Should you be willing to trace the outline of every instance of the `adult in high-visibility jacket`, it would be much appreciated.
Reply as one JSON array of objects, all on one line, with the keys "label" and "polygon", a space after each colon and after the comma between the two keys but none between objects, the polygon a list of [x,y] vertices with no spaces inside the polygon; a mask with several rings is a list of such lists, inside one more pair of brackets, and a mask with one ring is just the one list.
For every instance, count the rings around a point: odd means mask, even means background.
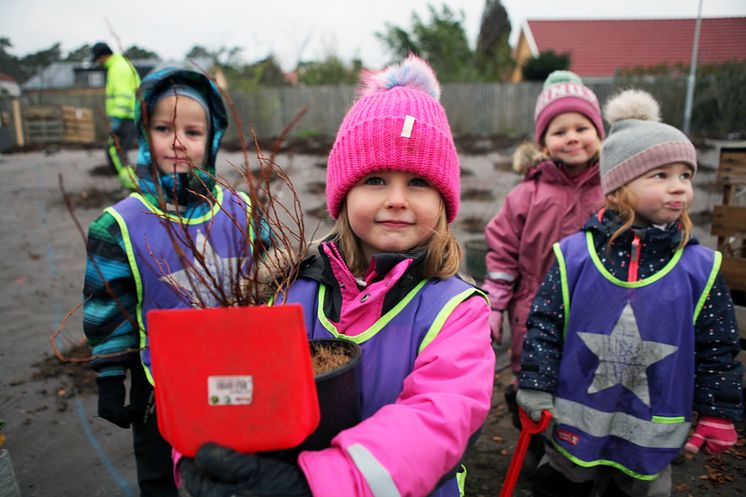
[{"label": "adult in high-visibility jacket", "polygon": [[94,45],[92,49],[92,62],[102,65],[106,70],[106,94],[105,109],[111,131],[106,148],[107,161],[112,169],[119,177],[124,186],[131,189],[135,188],[134,170],[129,166],[127,151],[130,147],[135,136],[134,113],[137,92],[140,82],[140,78],[136,70],[129,60],[121,54],[115,54],[106,43],[100,42]]}]

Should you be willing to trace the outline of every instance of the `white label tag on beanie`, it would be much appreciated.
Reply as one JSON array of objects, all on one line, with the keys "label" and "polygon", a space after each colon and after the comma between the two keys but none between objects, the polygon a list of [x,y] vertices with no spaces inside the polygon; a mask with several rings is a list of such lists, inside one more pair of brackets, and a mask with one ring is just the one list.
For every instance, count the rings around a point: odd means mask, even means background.
[{"label": "white label tag on beanie", "polygon": [[406,115],[400,136],[410,138],[413,126],[415,119],[412,115]]}]

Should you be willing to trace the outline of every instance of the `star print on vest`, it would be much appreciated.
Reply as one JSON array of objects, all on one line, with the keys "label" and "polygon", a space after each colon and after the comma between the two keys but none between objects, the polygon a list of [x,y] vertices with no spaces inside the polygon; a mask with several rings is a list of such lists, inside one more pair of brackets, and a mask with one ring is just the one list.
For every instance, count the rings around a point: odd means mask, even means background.
[{"label": "star print on vest", "polygon": [[[193,295],[192,303],[192,307],[197,307],[200,300],[205,307],[215,307],[221,303],[213,292],[203,286],[202,281],[211,281],[211,278],[215,278],[225,294],[232,292],[231,286],[234,282],[231,276],[236,274],[235,268],[246,264],[246,257],[233,257],[221,258],[201,231],[197,231],[195,242],[195,246],[202,249],[206,267],[196,264],[163,276],[160,280],[170,285],[175,286],[188,295]],[[199,295],[194,295],[196,290]]]},{"label": "star print on vest", "polygon": [[589,394],[596,393],[619,384],[634,393],[646,406],[650,407],[650,399],[647,372],[649,366],[676,352],[679,347],[668,344],[642,340],[633,310],[628,302],[623,310],[610,335],[585,332],[577,332],[579,336],[590,350],[598,357],[599,362],[593,381],[588,390]]}]

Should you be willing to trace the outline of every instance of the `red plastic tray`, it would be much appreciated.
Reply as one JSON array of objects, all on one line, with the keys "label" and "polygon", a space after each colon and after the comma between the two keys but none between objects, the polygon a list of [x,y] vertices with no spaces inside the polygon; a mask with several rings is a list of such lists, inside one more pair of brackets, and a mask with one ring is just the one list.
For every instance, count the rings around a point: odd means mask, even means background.
[{"label": "red plastic tray", "polygon": [[186,456],[193,456],[203,443],[210,441],[247,453],[284,449],[296,446],[312,433],[319,423],[319,407],[307,338],[300,304],[273,306],[150,311],[147,316],[159,428],[163,436],[173,447]]}]

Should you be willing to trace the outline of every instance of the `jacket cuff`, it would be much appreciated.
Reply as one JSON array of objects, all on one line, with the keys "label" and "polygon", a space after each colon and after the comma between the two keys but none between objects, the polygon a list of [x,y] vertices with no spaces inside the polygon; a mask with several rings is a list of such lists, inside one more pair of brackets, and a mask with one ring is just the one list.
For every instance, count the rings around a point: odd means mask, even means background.
[{"label": "jacket cuff", "polygon": [[[298,463],[308,482],[312,495],[320,497],[340,495],[353,495],[363,497],[373,497],[372,491],[359,474],[341,448],[334,446],[320,451],[309,451],[301,452],[298,458]],[[363,481],[355,482],[358,478]]]},{"label": "jacket cuff", "polygon": [[99,378],[110,377],[126,376],[126,369],[123,367],[118,367],[106,367],[99,370]]}]

